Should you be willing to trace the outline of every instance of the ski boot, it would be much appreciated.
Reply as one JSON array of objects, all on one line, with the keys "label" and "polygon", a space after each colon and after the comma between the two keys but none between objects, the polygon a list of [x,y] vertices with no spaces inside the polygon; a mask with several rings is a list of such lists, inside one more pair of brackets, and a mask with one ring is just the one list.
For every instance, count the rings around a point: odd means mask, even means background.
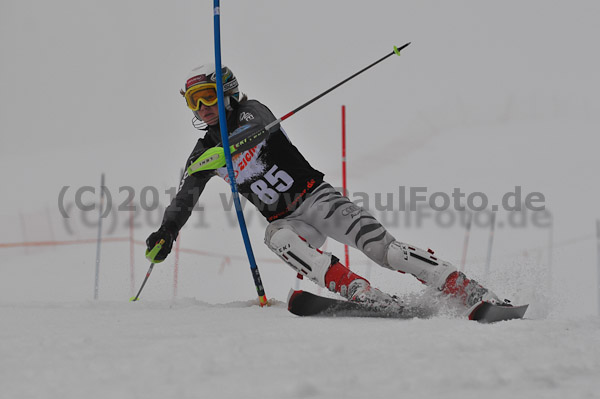
[{"label": "ski boot", "polygon": [[508,301],[502,301],[490,290],[484,287],[474,280],[468,279],[464,273],[456,271],[449,275],[443,287],[442,292],[452,297],[459,299],[466,307],[470,308],[482,302],[488,302],[492,304],[499,305],[508,304]]},{"label": "ski boot", "polygon": [[399,302],[397,297],[389,295],[371,286],[367,280],[356,274],[339,262],[335,262],[329,268],[325,276],[326,287],[332,292],[336,292],[350,301],[375,309],[387,312],[398,312],[402,311],[403,307]]}]

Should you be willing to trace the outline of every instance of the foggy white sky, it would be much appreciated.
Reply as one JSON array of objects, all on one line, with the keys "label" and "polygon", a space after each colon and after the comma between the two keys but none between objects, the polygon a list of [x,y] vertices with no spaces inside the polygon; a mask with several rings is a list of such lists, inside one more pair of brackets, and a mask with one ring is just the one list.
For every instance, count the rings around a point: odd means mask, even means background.
[{"label": "foggy white sky", "polygon": [[[590,0],[559,4],[539,1],[495,4],[463,1],[448,3],[309,1],[299,3],[274,1],[223,1],[222,8],[223,61],[234,70],[245,92],[269,105],[276,115],[281,115],[391,50],[392,45],[412,41],[403,58],[391,59],[307,109],[284,125],[299,145],[314,154],[314,159],[326,164],[327,147],[338,146],[339,104],[348,104],[350,126],[359,138],[368,135],[371,143],[395,136],[411,134],[404,129],[409,121],[422,114],[433,122],[458,103],[468,115],[482,114],[505,104],[511,98],[525,100],[516,105],[522,113],[548,111],[539,101],[556,102],[555,112],[583,105],[592,116],[597,107],[599,57],[594,52],[599,6]],[[135,179],[140,170],[125,172],[121,166],[143,163],[149,155],[184,158],[196,131],[189,129],[190,114],[177,93],[183,79],[193,66],[213,57],[212,1],[150,1],[103,2],[62,0],[53,2],[2,1],[0,99],[3,155],[39,153],[56,172],[50,180],[70,179],[81,175],[67,161],[86,164],[86,170],[95,176],[108,168],[105,150],[133,158],[120,164],[117,170]],[[152,176],[162,175],[163,164],[143,165]],[[25,176],[32,170],[22,166],[19,173]],[[66,153],[59,161],[52,153]],[[313,145],[318,138],[324,148]]]},{"label": "foggy white sky", "polygon": [[[285,130],[309,160],[335,184],[339,184],[339,105],[348,105],[348,153],[351,190],[371,192],[393,190],[399,185],[416,185],[448,190],[453,187],[502,193],[516,184],[546,192],[556,209],[562,207],[565,238],[591,229],[600,192],[595,183],[599,98],[600,56],[595,52],[600,6],[594,1],[554,2],[543,1],[488,3],[469,1],[440,2],[250,1],[222,1],[223,62],[233,69],[244,92],[268,105],[278,117],[406,42],[413,42],[400,58],[393,57],[315,103],[284,123]],[[191,115],[178,92],[188,71],[203,61],[214,59],[212,1],[4,1],[0,4],[0,165],[4,172],[0,215],[7,216],[48,206],[55,210],[57,194],[62,186],[98,185],[100,172],[106,172],[109,186],[176,186],[177,174],[199,135],[190,125]],[[207,190],[206,202],[219,204],[216,193],[228,191],[228,186],[214,181]],[[510,133],[493,134],[499,124],[532,123]],[[451,151],[444,159],[426,156],[444,144]],[[463,141],[455,132],[466,128],[482,134]],[[2,236],[9,241],[15,226],[4,226]],[[554,126],[546,143],[541,126]]]}]

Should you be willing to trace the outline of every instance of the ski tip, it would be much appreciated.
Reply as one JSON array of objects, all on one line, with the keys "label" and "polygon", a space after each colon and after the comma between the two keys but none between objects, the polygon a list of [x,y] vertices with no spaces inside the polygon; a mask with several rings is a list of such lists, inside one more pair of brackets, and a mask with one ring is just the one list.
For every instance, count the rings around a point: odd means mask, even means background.
[{"label": "ski tip", "polygon": [[524,315],[528,308],[529,304],[521,305],[498,304],[482,301],[472,307],[468,316],[468,320],[473,320],[482,323],[492,323],[516,319],[523,319]]},{"label": "ski tip", "polygon": [[480,301],[467,310],[466,314],[468,318],[468,320],[474,320],[474,316],[479,308],[483,306],[485,302],[481,301]]},{"label": "ski tip", "polygon": [[294,298],[301,294],[303,292],[302,290],[298,290],[290,289],[287,300],[288,306],[288,311],[291,311]]},{"label": "ski tip", "polygon": [[289,301],[291,298],[292,297],[304,291],[302,290],[295,290],[294,288],[290,288],[287,299]]}]

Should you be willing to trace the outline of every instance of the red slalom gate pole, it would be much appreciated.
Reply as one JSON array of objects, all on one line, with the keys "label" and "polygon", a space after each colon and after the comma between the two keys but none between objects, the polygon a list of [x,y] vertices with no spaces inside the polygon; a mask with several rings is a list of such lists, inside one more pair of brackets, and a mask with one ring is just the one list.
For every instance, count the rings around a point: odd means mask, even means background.
[{"label": "red slalom gate pole", "polygon": [[[343,195],[348,196],[347,184],[346,163],[346,112],[345,105],[342,105],[341,109],[342,125],[342,173]],[[349,259],[349,248],[347,244],[344,245],[345,253],[345,263],[346,267],[350,268]]]}]

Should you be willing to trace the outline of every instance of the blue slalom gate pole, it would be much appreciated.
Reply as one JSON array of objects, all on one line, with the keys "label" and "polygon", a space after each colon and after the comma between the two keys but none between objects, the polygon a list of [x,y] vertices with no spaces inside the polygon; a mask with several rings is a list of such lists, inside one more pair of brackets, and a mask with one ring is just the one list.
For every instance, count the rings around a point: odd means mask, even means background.
[{"label": "blue slalom gate pole", "polygon": [[[237,188],[233,166],[232,157],[230,151],[225,151],[225,157],[232,194],[233,199],[241,232],[250,264],[251,271],[257,291],[261,307],[267,304],[267,300],[256,261],[254,256],[249,237],[246,224],[241,205]],[[219,121],[223,148],[227,149],[230,147],[229,140],[229,135],[226,122],[226,110],[224,104],[224,95],[221,68],[222,70],[220,35],[220,4],[219,0],[214,0],[214,31],[215,53],[215,67],[218,103]]]}]

